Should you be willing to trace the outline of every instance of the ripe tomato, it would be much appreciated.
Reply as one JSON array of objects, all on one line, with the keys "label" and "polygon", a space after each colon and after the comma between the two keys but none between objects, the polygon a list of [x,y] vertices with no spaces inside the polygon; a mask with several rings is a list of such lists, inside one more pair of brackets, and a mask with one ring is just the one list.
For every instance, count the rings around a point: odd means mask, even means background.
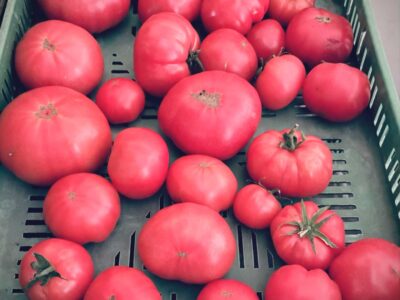
[{"label": "ripe tomato", "polygon": [[92,33],[98,33],[106,30],[120,23],[128,14],[131,1],[129,0],[91,0],[89,4],[86,0],[71,0],[65,1],[43,0],[38,0],[38,2],[49,19],[60,19],[80,26]]},{"label": "ripe tomato", "polygon": [[301,59],[306,65],[314,66],[322,62],[345,62],[351,53],[353,48],[353,34],[351,26],[348,20],[341,16],[320,8],[308,8],[297,14],[290,22],[286,32],[286,46],[287,50]]},{"label": "ripe tomato", "polygon": [[308,269],[327,269],[334,258],[344,249],[345,241],[344,223],[340,216],[326,207],[321,209],[312,201],[302,202],[286,206],[275,216],[270,227],[272,239],[276,250],[279,256],[288,264],[298,264]]},{"label": "ripe tomato", "polygon": [[204,26],[209,32],[223,28],[231,28],[245,35],[251,28],[253,23],[261,21],[268,9],[270,0],[247,0],[244,2],[241,0],[203,0],[201,11],[201,16]]},{"label": "ripe tomato", "polygon": [[288,265],[280,268],[274,272],[267,283],[265,290],[265,299],[282,300],[338,300],[342,299],[339,288],[335,282],[331,280],[327,274],[322,269],[307,270],[299,265]]},{"label": "ripe tomato", "polygon": [[251,228],[258,229],[268,228],[272,220],[281,209],[281,205],[270,191],[269,191],[257,184],[251,184],[242,188],[236,195],[233,206],[233,211],[236,218],[242,223]]},{"label": "ripe tomato", "polygon": [[166,181],[168,192],[172,199],[177,202],[192,202],[205,205],[217,211],[226,210],[232,205],[236,192],[238,183],[235,176],[228,166],[218,159],[204,155],[187,155],[176,160],[170,167]]},{"label": "ripe tomato", "polygon": [[307,197],[315,195],[322,192],[327,187],[332,176],[332,155],[329,149],[322,140],[314,136],[305,136],[295,128],[290,130],[286,129],[281,131],[269,130],[255,138],[249,147],[247,154],[247,170],[254,181],[259,182],[268,189],[279,189],[283,195],[291,197]]},{"label": "ripe tomato", "polygon": [[250,43],[243,35],[232,29],[224,28],[215,31],[209,34],[203,41],[200,48],[199,58],[202,63],[205,70],[220,70],[234,73],[248,80],[252,79],[256,72],[258,64],[256,52]]},{"label": "ripe tomato", "polygon": [[209,155],[224,160],[233,156],[243,148],[254,133],[261,118],[261,104],[256,90],[244,79],[234,74],[221,71],[206,71],[184,79],[175,85],[163,99],[158,112],[159,125],[166,135],[170,137],[177,146],[185,152],[189,153]]},{"label": "ripe tomato", "polygon": [[332,262],[329,272],[332,278],[339,286],[344,300],[356,300],[360,299],[367,300],[391,300],[400,299],[400,248],[396,245],[388,241],[378,238],[368,238],[354,243],[349,246]]},{"label": "ripe tomato", "polygon": [[155,194],[160,188],[166,179],[169,161],[169,154],[167,145],[161,136],[150,129],[134,127],[123,130],[117,136],[114,142],[108,164],[108,172],[112,183],[117,190],[126,197],[133,199],[142,199],[147,198]]},{"label": "ripe tomato", "polygon": [[159,211],[143,226],[138,239],[138,247],[139,255],[144,264],[149,271],[164,279],[179,280],[186,283],[203,284],[222,277],[228,272],[235,259],[236,243],[232,232],[226,221],[215,211],[205,206],[193,203],[181,203],[170,206]]},{"label": "ripe tomato", "polygon": [[269,9],[268,13],[270,17],[280,22],[283,26],[287,26],[293,17],[301,11],[307,8],[314,7],[315,3],[315,0],[271,0]]},{"label": "ripe tomato", "polygon": [[227,299],[232,300],[259,300],[258,296],[252,288],[246,284],[234,279],[218,279],[220,280],[215,280],[207,284],[201,291],[196,300],[223,300]]},{"label": "ripe tomato", "polygon": [[370,85],[367,75],[358,69],[344,64],[323,63],[315,67],[308,75],[304,83],[303,92],[304,101],[307,107],[313,112],[322,117],[331,121],[340,122],[348,121],[353,119],[360,115],[368,105],[370,97]]},{"label": "ripe tomato", "polygon": [[115,266],[106,269],[99,274],[90,285],[85,295],[84,300],[157,300],[161,300],[161,295],[152,281],[140,270],[123,266]]},{"label": "ripe tomato", "polygon": [[68,88],[56,86],[49,86],[35,89],[20,95],[5,108],[0,116],[0,161],[18,177],[25,181],[35,185],[50,185],[60,178],[69,174],[80,172],[88,172],[96,170],[105,160],[110,150],[112,141],[110,128],[108,122],[98,107],[84,95]]},{"label": "ripe tomato", "polygon": [[285,46],[285,33],[281,25],[276,21],[271,19],[267,19],[255,24],[246,36],[248,40],[254,48],[258,57],[264,61],[267,61],[274,56],[278,56],[282,53]]},{"label": "ripe tomato", "polygon": [[43,203],[43,213],[45,222],[51,231],[55,236],[83,244],[90,242],[101,242],[107,239],[115,227],[120,215],[120,201],[118,193],[110,183],[105,179],[97,175],[89,173],[76,173],[60,179],[51,187]]},{"label": "ripe tomato", "polygon": [[155,96],[163,97],[170,88],[183,78],[191,75],[187,61],[191,52],[195,52],[199,49],[200,41],[199,36],[188,20],[181,16],[175,13],[164,12],[152,16],[143,24],[138,33],[134,45],[134,71],[137,81],[142,88],[149,93]]},{"label": "ripe tomato", "polygon": [[87,94],[99,83],[102,77],[104,69],[104,64],[101,49],[99,45],[92,35],[80,27],[64,21],[51,20],[43,22],[37,24],[27,31],[17,46],[15,51],[15,65],[18,76],[23,84],[29,89],[39,87],[53,85],[59,85],[69,87],[85,94]]},{"label": "ripe tomato", "polygon": [[139,19],[143,22],[147,20],[151,16],[158,13],[163,12],[174,12],[181,15],[185,18],[190,21],[194,20],[199,16],[202,0],[138,0],[138,11]]},{"label": "ripe tomato", "polygon": [[135,82],[127,78],[113,78],[104,83],[100,88],[96,96],[96,103],[105,115],[110,123],[115,124],[128,123],[134,121],[140,114],[143,110],[145,105],[145,96],[141,87]]},{"label": "ripe tomato", "polygon": [[81,300],[93,278],[94,268],[91,257],[87,251],[80,245],[73,242],[61,239],[51,238],[40,242],[34,245],[23,257],[20,265],[19,280],[21,286],[30,300]]},{"label": "ripe tomato", "polygon": [[263,106],[271,110],[279,110],[289,105],[295,98],[301,89],[306,76],[306,71],[304,65],[296,56],[290,55],[283,55],[283,56],[272,58],[266,65],[256,81],[256,88],[260,96]]}]

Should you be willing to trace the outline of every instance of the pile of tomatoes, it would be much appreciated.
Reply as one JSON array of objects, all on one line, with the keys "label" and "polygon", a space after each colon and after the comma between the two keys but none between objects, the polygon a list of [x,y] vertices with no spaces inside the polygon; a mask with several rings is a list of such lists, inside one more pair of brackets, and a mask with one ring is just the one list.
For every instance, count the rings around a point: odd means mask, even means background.
[{"label": "pile of tomatoes", "polygon": [[[123,266],[110,267],[94,277],[93,260],[82,244],[104,242],[114,230],[121,214],[120,195],[133,201],[146,199],[157,193],[164,184],[174,204],[160,210],[143,225],[138,240],[138,253],[147,270],[164,279],[205,285],[196,299],[201,300],[227,299],[258,300],[258,296],[247,284],[234,279],[223,279],[233,265],[236,254],[236,241],[231,229],[219,212],[232,208],[238,221],[253,229],[269,230],[277,253],[287,265],[275,271],[266,283],[264,299],[387,300],[400,299],[400,247],[380,238],[365,239],[346,247],[343,219],[327,207],[320,208],[310,198],[325,190],[332,178],[332,153],[319,137],[304,134],[298,125],[281,130],[269,130],[254,137],[261,118],[262,107],[272,110],[284,109],[301,92],[309,110],[330,121],[343,122],[356,118],[368,105],[370,94],[368,77],[358,69],[346,64],[354,45],[351,25],[345,18],[327,10],[315,7],[315,0],[138,0],[138,14],[143,23],[134,42],[134,80],[114,77],[99,88],[95,103],[85,96],[100,84],[105,69],[101,49],[92,34],[105,31],[121,22],[129,12],[131,2],[126,0],[65,1],[37,0],[49,20],[35,24],[21,39],[15,51],[15,67],[21,83],[29,90],[20,95],[5,108],[0,117],[0,157],[2,164],[22,180],[32,185],[51,186],[43,204],[44,221],[55,237],[35,244],[23,257],[20,267],[19,281],[29,299],[85,300],[161,299],[161,295],[152,281],[140,270]],[[133,126],[121,131],[112,139],[110,124],[134,123],[144,109],[147,94],[160,98],[158,124],[165,137],[150,129]],[[223,161],[233,157],[247,145],[247,171],[253,182],[238,190],[238,182],[233,172]],[[165,138],[169,139],[185,154],[171,162]],[[280,196],[310,199],[281,207]],[[206,35],[202,40],[191,22],[200,19]],[[110,180],[94,174],[105,162]]]}]

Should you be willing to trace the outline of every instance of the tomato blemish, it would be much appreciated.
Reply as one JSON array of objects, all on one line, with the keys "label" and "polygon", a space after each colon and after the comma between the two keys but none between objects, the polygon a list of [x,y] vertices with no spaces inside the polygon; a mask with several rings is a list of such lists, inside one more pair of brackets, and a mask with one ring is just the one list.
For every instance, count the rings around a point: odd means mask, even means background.
[{"label": "tomato blemish", "polygon": [[220,101],[221,95],[218,93],[210,93],[205,90],[201,90],[201,91],[197,93],[192,93],[194,94],[190,95],[198,101],[201,102],[207,106],[211,108],[215,108],[219,106],[220,105]]},{"label": "tomato blemish", "polygon": [[53,44],[46,38],[45,38],[42,45],[44,47],[42,48],[51,51],[49,52],[54,52],[56,48],[54,44]]},{"label": "tomato blemish", "polygon": [[51,119],[52,117],[57,115],[57,111],[53,104],[51,103],[46,104],[48,105],[42,105],[40,106],[38,111],[35,113],[36,117],[44,119]]}]

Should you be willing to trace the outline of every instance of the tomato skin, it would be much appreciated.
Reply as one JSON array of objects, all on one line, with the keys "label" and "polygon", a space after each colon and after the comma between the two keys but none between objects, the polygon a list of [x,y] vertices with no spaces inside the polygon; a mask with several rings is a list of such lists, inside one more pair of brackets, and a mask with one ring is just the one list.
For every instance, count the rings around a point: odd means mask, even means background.
[{"label": "tomato skin", "polygon": [[227,299],[234,300],[259,300],[258,296],[252,288],[246,284],[234,279],[219,279],[211,282],[206,285],[201,291],[196,300],[223,300]]},{"label": "tomato skin", "polygon": [[69,174],[81,172],[90,172],[95,170],[103,164],[111,148],[112,139],[110,127],[105,117],[95,104],[84,95],[68,88],[56,86],[49,86],[35,89],[22,94],[16,98],[5,108],[0,116],[0,161],[18,177],[26,182],[36,185],[50,185],[60,178]]},{"label": "tomato skin", "polygon": [[114,266],[108,268],[100,273],[93,281],[90,285],[85,295],[84,300],[107,300],[114,299],[113,296],[118,300],[161,300],[160,294],[153,282],[141,271],[137,269],[124,266]]},{"label": "tomato skin", "polygon": [[141,26],[134,43],[134,72],[138,83],[145,91],[155,96],[161,97],[165,95],[170,88],[183,78],[189,76],[190,72],[187,60],[190,52],[198,50],[200,45],[200,39],[197,33],[188,20],[181,16],[175,13],[163,12],[152,16]]},{"label": "tomato skin", "polygon": [[311,111],[328,120],[335,122],[344,122],[349,121],[357,117],[367,108],[370,97],[370,84],[367,75],[358,69],[344,64],[322,63],[311,70],[305,80],[303,90],[303,95],[305,104]]},{"label": "tomato skin", "polygon": [[162,278],[172,280],[179,280],[186,283],[203,284],[222,277],[228,272],[235,259],[236,245],[235,239],[227,222],[215,211],[205,206],[193,203],[179,203],[160,210],[143,226],[139,235],[138,244],[139,256],[148,270]]},{"label": "tomato skin", "polygon": [[390,242],[380,238],[368,238],[356,242],[348,246],[332,263],[329,270],[329,273],[334,281],[339,285],[344,300],[356,300],[360,299],[367,300],[394,300],[400,298],[400,281],[399,277],[400,271],[400,248],[396,245]]},{"label": "tomato skin", "polygon": [[336,63],[345,62],[352,52],[353,46],[353,35],[352,28],[348,20],[341,16],[320,8],[308,8],[295,15],[289,24],[286,33],[286,47],[288,51],[298,57],[306,64],[310,66],[314,66],[322,62],[329,62]]},{"label": "tomato skin", "polygon": [[30,89],[44,86],[59,85],[74,89],[84,94],[88,94],[100,81],[103,75],[104,69],[104,64],[101,49],[94,37],[85,30],[78,26],[67,22],[55,20],[51,20],[36,24],[26,32],[22,39],[18,44],[15,51],[15,65],[17,74],[24,86]]},{"label": "tomato skin", "polygon": [[131,199],[142,199],[147,198],[153,195],[160,189],[166,178],[168,169],[169,159],[168,147],[162,137],[151,129],[135,127],[121,130],[115,139],[109,160],[107,169],[113,186],[123,195]]},{"label": "tomato skin", "polygon": [[296,57],[290,54],[273,58],[265,65],[264,69],[259,76],[256,82],[256,88],[260,96],[263,106],[271,110],[279,110],[287,106],[295,99],[302,87],[306,76],[306,71],[302,62]]},{"label": "tomato skin", "polygon": [[270,17],[280,22],[283,26],[287,26],[293,17],[301,11],[307,8],[314,7],[315,3],[315,0],[271,0],[269,9],[268,13]]},{"label": "tomato skin", "polygon": [[265,290],[265,299],[282,300],[305,300],[303,299],[312,300],[341,300],[342,298],[337,284],[321,269],[316,269],[308,271],[300,265],[286,265],[273,272],[272,275],[267,283]]},{"label": "tomato skin", "polygon": [[69,241],[55,238],[51,238],[40,242],[34,245],[24,256],[21,262],[19,274],[19,280],[21,287],[25,288],[29,282],[33,279],[36,271],[30,265],[36,260],[32,253],[38,253],[45,257],[60,275],[63,278],[55,277],[52,278],[42,287],[39,282],[34,284],[26,293],[27,297],[31,300],[81,300],[93,278],[94,268],[93,262],[89,253],[79,244]]},{"label": "tomato skin", "polygon": [[138,0],[138,11],[139,19],[143,22],[147,20],[151,16],[158,13],[163,12],[174,12],[181,15],[189,21],[193,21],[199,16],[202,0]]},{"label": "tomato skin", "polygon": [[98,91],[96,97],[96,103],[103,112],[111,124],[122,124],[131,122],[138,118],[138,117],[143,110],[145,105],[145,96],[141,87],[135,82],[127,78],[114,78],[105,82]]}]

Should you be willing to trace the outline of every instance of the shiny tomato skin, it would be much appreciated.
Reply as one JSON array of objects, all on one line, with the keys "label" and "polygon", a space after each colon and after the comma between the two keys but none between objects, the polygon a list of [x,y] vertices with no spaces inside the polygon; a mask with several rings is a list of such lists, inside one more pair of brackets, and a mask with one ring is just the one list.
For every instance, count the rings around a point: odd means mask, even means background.
[{"label": "shiny tomato skin", "polygon": [[314,7],[315,3],[315,0],[271,0],[269,9],[268,14],[271,18],[276,20],[280,22],[283,26],[287,26],[292,18],[301,11],[307,8]]},{"label": "shiny tomato skin", "polygon": [[138,11],[139,19],[143,22],[147,20],[151,16],[158,13],[163,12],[174,12],[181,15],[189,21],[193,21],[199,17],[202,0],[138,0]]},{"label": "shiny tomato skin", "polygon": [[258,296],[252,288],[246,284],[238,280],[232,279],[219,279],[211,282],[206,285],[201,291],[196,300],[223,300],[227,299],[232,300],[259,300]]},{"label": "shiny tomato skin", "polygon": [[136,82],[126,78],[114,78],[107,81],[101,86],[96,95],[96,103],[103,112],[110,123],[115,124],[122,124],[131,122],[138,118],[138,117],[143,110],[145,105],[145,95],[141,87]]},{"label": "shiny tomato skin", "polygon": [[31,265],[36,260],[32,253],[37,253],[43,256],[54,267],[55,271],[59,273],[62,278],[58,277],[53,277],[42,287],[40,283],[36,283],[25,293],[30,300],[81,300],[93,278],[94,271],[94,267],[92,259],[90,255],[85,248],[78,244],[70,241],[56,238],[51,238],[37,243],[25,254],[21,261],[19,273],[19,280],[21,287],[25,288],[29,282],[33,279],[36,272]]},{"label": "shiny tomato skin", "polygon": [[95,171],[103,164],[111,148],[112,139],[110,127],[106,119],[100,110],[92,101],[82,94],[68,88],[56,86],[52,86],[34,89],[18,96],[5,108],[0,116],[0,159],[3,165],[12,171],[17,177],[31,184],[44,186],[50,185],[60,178],[73,173]]},{"label": "shiny tomato skin", "polygon": [[349,121],[357,117],[367,108],[370,98],[370,84],[367,75],[358,69],[344,64],[322,63],[314,68],[307,76],[304,83],[303,92],[304,101],[306,105],[311,111],[328,120],[335,122],[344,122]]},{"label": "shiny tomato skin", "polygon": [[227,222],[215,211],[203,205],[192,203],[179,203],[160,210],[143,226],[139,235],[138,244],[139,257],[149,271],[162,278],[172,280],[179,280],[186,283],[203,284],[222,277],[229,271],[235,259],[236,243],[232,232]]},{"label": "shiny tomato skin", "polygon": [[17,74],[23,84],[30,89],[44,86],[59,85],[74,89],[86,95],[95,88],[102,78],[104,70],[104,63],[101,49],[98,43],[90,33],[78,26],[67,22],[55,20],[49,20],[37,24],[28,30],[18,44],[15,51],[15,65]]},{"label": "shiny tomato skin", "polygon": [[306,64],[310,66],[314,66],[322,62],[329,62],[336,63],[345,62],[352,52],[353,46],[353,34],[351,25],[347,19],[341,16],[321,8],[307,8],[296,15],[290,22],[286,32],[286,49],[292,54],[298,57]]},{"label": "shiny tomato skin", "polygon": [[172,86],[182,79],[189,76],[190,72],[187,60],[190,53],[199,49],[200,43],[200,39],[197,33],[188,20],[178,14],[169,12],[163,12],[151,16],[141,27],[136,37],[134,44],[134,53],[133,57],[134,63],[134,71],[138,84],[147,92],[155,96],[160,97],[164,96]]},{"label": "shiny tomato skin", "polygon": [[367,238],[350,244],[332,263],[329,270],[332,279],[339,285],[344,300],[356,300],[360,299],[367,300],[391,300],[400,299],[400,248],[395,244],[380,238]]},{"label": "shiny tomato skin", "polygon": [[100,273],[93,281],[90,285],[85,295],[84,300],[108,300],[112,299],[121,300],[162,300],[160,293],[152,281],[141,271],[137,269],[124,266],[114,266],[108,268]]},{"label": "shiny tomato skin", "polygon": [[169,154],[167,145],[161,136],[151,129],[136,127],[131,127],[120,132],[115,139],[109,160],[107,169],[112,183],[118,192],[131,199],[142,199],[147,198],[153,195],[160,189],[166,178],[168,169],[169,159]]},{"label": "shiny tomato skin", "polygon": [[236,192],[238,184],[235,176],[228,166],[218,159],[205,155],[187,155],[179,158],[172,163],[168,172],[166,183],[168,192],[173,201],[178,202],[191,202],[205,205],[217,211],[226,210],[232,205]]},{"label": "shiny tomato skin", "polygon": [[279,110],[284,108],[290,104],[296,97],[300,91],[303,85],[303,83],[306,77],[306,71],[302,62],[295,56],[289,54],[276,57],[267,62],[263,70],[257,79],[256,84],[256,88],[260,96],[263,106],[270,110]]}]

